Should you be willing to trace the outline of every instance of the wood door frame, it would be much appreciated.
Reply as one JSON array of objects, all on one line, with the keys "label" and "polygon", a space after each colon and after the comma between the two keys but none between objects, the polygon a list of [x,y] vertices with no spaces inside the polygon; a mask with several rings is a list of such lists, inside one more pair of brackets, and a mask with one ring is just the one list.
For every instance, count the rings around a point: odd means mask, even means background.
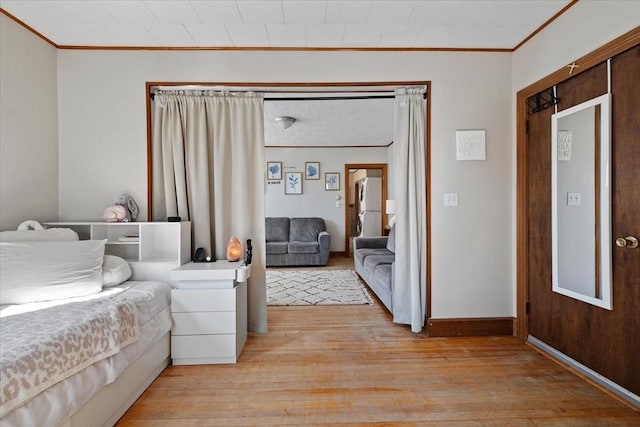
[{"label": "wood door frame", "polygon": [[[245,88],[249,90],[253,88],[267,88],[261,92],[281,92],[287,88],[293,88],[299,91],[306,90],[312,93],[315,88],[335,87],[335,92],[354,92],[354,88],[364,88],[360,92],[375,92],[374,87],[392,87],[425,86],[425,101],[426,105],[425,112],[425,174],[426,196],[426,219],[427,235],[425,244],[426,256],[426,279],[427,295],[426,320],[428,320],[431,312],[431,174],[430,162],[431,156],[431,101],[432,85],[430,80],[418,81],[354,82],[293,83],[289,82],[274,83],[270,82],[155,82],[145,82],[147,131],[147,213],[148,221],[152,221],[153,216],[152,183],[153,170],[151,131],[151,114],[152,108],[151,99],[152,87],[160,86],[206,85],[220,87]],[[425,322],[424,331],[428,332],[428,323]]]},{"label": "wood door frame", "polygon": [[516,218],[516,263],[517,299],[516,328],[515,335],[526,341],[528,334],[527,306],[528,302],[528,248],[529,244],[527,207],[529,199],[527,190],[528,186],[527,177],[527,105],[526,100],[537,93],[571,78],[593,67],[622,52],[640,44],[640,26],[630,31],[575,61],[578,66],[571,75],[569,69],[564,67],[517,92],[516,108],[517,168],[516,177],[517,181]]},{"label": "wood door frame", "polygon": [[387,225],[386,210],[386,203],[388,191],[387,188],[388,179],[387,175],[388,165],[387,163],[352,163],[344,164],[345,188],[344,213],[345,213],[345,248],[344,255],[349,256],[349,239],[350,239],[348,230],[349,218],[350,188],[348,178],[349,180],[349,171],[352,169],[370,169],[375,170],[382,169],[382,187],[381,212],[383,212],[382,216],[381,233]]}]

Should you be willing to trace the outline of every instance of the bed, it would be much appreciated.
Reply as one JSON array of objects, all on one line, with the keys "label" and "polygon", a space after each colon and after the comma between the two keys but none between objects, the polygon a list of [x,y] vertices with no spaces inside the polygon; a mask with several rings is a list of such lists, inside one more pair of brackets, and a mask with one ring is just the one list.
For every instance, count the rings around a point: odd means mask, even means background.
[{"label": "bed", "polygon": [[170,359],[170,285],[164,282],[127,280],[132,272],[124,260],[104,255],[104,241],[77,241],[77,236],[69,235],[69,241],[60,240],[60,235],[52,236],[53,240],[17,241],[2,231],[0,238],[0,360],[0,426],[93,426],[114,425],[118,420],[168,364]]}]

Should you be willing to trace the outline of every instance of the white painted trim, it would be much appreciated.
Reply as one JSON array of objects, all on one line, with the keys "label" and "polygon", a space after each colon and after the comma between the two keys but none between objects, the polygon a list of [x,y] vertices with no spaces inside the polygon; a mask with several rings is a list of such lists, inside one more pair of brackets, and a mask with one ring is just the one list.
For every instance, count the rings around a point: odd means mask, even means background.
[{"label": "white painted trim", "polygon": [[632,392],[624,388],[598,373],[585,366],[556,349],[552,347],[540,340],[530,335],[528,335],[527,342],[562,362],[568,365],[598,384],[606,388],[633,405],[640,407],[640,397]]}]

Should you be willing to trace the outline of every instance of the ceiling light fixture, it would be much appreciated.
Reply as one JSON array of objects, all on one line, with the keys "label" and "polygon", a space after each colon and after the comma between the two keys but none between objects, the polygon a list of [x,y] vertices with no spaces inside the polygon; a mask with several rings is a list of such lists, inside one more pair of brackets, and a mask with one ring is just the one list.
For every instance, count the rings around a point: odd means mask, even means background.
[{"label": "ceiling light fixture", "polygon": [[286,116],[275,117],[275,122],[283,129],[287,129],[293,125],[296,121],[296,119],[292,117]]}]

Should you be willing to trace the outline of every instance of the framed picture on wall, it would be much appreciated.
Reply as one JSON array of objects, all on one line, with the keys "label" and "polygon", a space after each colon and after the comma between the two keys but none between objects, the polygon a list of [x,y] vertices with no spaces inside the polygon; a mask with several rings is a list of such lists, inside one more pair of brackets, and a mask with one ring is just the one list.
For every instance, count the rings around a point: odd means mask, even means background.
[{"label": "framed picture on wall", "polygon": [[267,164],[267,179],[270,180],[282,180],[282,162],[274,161],[268,161]]},{"label": "framed picture on wall", "polygon": [[320,178],[320,163],[318,162],[305,162],[305,179],[310,180],[319,180]]},{"label": "framed picture on wall", "polygon": [[335,191],[340,190],[340,173],[336,172],[327,172],[329,173],[325,173],[325,190],[328,191]]},{"label": "framed picture on wall", "polygon": [[302,172],[285,172],[285,194],[298,195],[302,194]]}]

